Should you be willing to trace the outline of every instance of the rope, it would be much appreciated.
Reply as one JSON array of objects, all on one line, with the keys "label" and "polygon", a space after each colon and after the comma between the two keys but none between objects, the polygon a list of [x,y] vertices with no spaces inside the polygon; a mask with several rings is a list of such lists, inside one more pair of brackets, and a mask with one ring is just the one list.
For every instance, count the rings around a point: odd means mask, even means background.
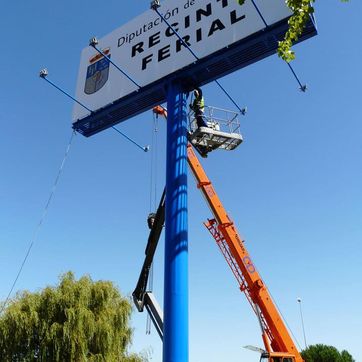
[{"label": "rope", "polygon": [[[200,60],[200,59],[190,47],[178,33],[172,26],[164,17],[160,12],[159,12],[157,7],[153,8],[170,29],[178,38],[182,44],[182,45],[186,47],[195,58],[196,60]],[[214,81],[225,94],[232,102],[234,104],[241,114],[245,115],[246,111],[245,108],[242,109],[220,83],[218,80]]]},{"label": "rope", "polygon": [[85,109],[91,113],[93,113],[94,112],[82,103],[76,99],[64,90],[48,79],[46,76],[41,73],[40,77],[50,84],[51,85],[69,98],[71,99]]},{"label": "rope", "polygon": [[156,8],[154,8],[154,9],[161,18],[171,30],[178,38],[181,42],[190,52],[195,58],[196,60],[200,60],[200,59],[190,47],[178,33],[172,26],[164,17],[158,10],[157,6]]},{"label": "rope", "polygon": [[94,42],[91,41],[90,46],[91,46],[101,55],[106,58],[109,62],[115,66],[117,70],[118,70],[128,79],[135,85],[139,88],[141,88],[141,86],[136,82],[125,72],[115,63],[113,62],[109,56],[108,56],[98,48],[97,47]]},{"label": "rope", "polygon": [[[158,152],[158,116],[153,112],[152,135],[152,145],[150,177],[150,198],[149,211],[150,213],[155,211],[157,207],[157,174]],[[153,288],[154,274],[153,262],[150,267],[148,282],[148,286],[147,290],[152,292]],[[152,323],[149,314],[147,314],[146,323],[146,333],[147,335],[151,334]]]},{"label": "rope", "polygon": [[268,28],[268,25],[260,10],[259,9],[254,0],[251,0],[253,5],[258,13],[258,14],[262,20],[266,28],[267,26]]},{"label": "rope", "polygon": [[154,174],[153,176],[154,164],[154,147],[155,141],[154,127],[156,116],[153,112],[153,118],[151,142],[151,152],[150,171],[150,176],[149,201],[149,213],[151,213],[153,209],[152,199],[153,185],[153,180]]},{"label": "rope", "polygon": [[301,345],[300,345],[298,340],[294,334],[288,323],[278,306],[278,305],[275,300],[273,296],[270,292],[270,290],[268,290],[272,300],[278,311],[287,327],[290,333],[291,333],[294,340],[298,346],[299,350],[302,351]]},{"label": "rope", "polygon": [[215,80],[215,83],[222,89],[225,94],[229,99],[236,107],[242,115],[245,115],[246,113],[246,109],[245,107],[241,109],[238,105],[230,95],[221,84],[218,80]]},{"label": "rope", "polygon": [[[302,84],[300,80],[292,66],[289,62],[285,61],[288,66],[294,77],[298,83],[301,91],[304,92],[306,92],[307,88],[307,86]],[[265,19],[260,10],[256,4],[254,0],[251,0],[253,5],[257,12],[264,24],[267,29],[269,26]],[[275,36],[274,35],[274,39],[277,40]]]},{"label": "rope", "polygon": [[[291,334],[298,347],[300,351],[302,350],[301,345],[300,345],[298,340],[294,334],[287,321],[280,309],[273,296],[268,287],[268,291],[273,303],[278,311],[287,328]],[[264,280],[259,270],[258,271],[258,272],[262,280]]]},{"label": "rope", "polygon": [[146,335],[150,335],[151,334],[151,330],[152,326],[151,319],[150,315],[147,312],[146,323]]},{"label": "rope", "polygon": [[298,83],[300,87],[300,89],[303,93],[304,92],[307,90],[307,86],[306,85],[302,85],[302,84],[296,73],[293,68],[289,62],[286,62],[291,71]]},{"label": "rope", "polygon": [[[148,290],[151,291],[153,290],[154,268],[152,262],[150,269],[149,277],[148,282]],[[146,327],[146,334],[150,335],[151,333],[152,323],[150,315],[147,312]]]},{"label": "rope", "polygon": [[110,127],[129,141],[145,152],[148,152],[150,148],[149,146],[142,146],[132,139],[125,134],[114,126]]},{"label": "rope", "polygon": [[154,112],[153,115],[152,133],[151,154],[150,178],[150,184],[149,195],[150,193],[149,202],[149,213],[154,212],[157,207],[157,191],[158,187],[157,183],[158,155],[158,116]]},{"label": "rope", "polygon": [[[41,69],[39,76],[63,94],[69,98],[91,113],[91,114],[94,113],[91,109],[86,106],[60,87],[47,78],[48,74],[48,73],[47,69],[43,69],[42,71]],[[149,146],[142,146],[122,132],[113,126],[112,127],[113,129],[124,137],[129,141],[145,152],[149,152]]]},{"label": "rope", "polygon": [[17,274],[13,282],[9,292],[2,306],[1,305],[0,315],[2,314],[7,304],[20,276],[27,261],[31,251],[38,237],[41,228],[48,213],[49,208],[51,204],[61,176],[72,145],[75,133],[75,131],[72,131],[72,134],[68,144],[62,161],[56,177],[52,188],[49,196],[46,203],[41,217],[39,222],[36,227],[32,238],[23,260],[20,266]]},{"label": "rope", "polygon": [[157,180],[158,170],[158,119],[156,116],[154,127],[155,138],[154,155],[155,160],[154,161],[154,205],[154,210],[156,210],[157,206],[157,194],[158,184]]}]

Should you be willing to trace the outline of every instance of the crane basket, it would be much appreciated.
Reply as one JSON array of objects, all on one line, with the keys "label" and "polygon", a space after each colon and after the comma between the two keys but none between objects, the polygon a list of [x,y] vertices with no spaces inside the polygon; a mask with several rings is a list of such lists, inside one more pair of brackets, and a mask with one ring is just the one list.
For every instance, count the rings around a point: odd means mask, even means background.
[{"label": "crane basket", "polygon": [[216,149],[233,150],[242,143],[243,139],[240,133],[240,128],[239,113],[237,112],[215,107],[205,106],[205,110],[203,116],[203,118],[207,125],[207,127],[198,127],[194,112],[190,111],[188,116],[189,120],[189,133],[188,137],[189,141],[199,152],[204,157],[206,157],[208,152],[210,152]]}]

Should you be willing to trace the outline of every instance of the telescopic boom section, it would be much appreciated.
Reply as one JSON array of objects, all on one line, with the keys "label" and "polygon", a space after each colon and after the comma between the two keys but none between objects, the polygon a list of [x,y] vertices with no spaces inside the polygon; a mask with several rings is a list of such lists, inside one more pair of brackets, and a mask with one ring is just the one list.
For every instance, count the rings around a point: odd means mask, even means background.
[{"label": "telescopic boom section", "polygon": [[234,224],[227,214],[211,182],[202,167],[190,143],[188,146],[188,163],[197,181],[197,187],[201,190],[216,219],[204,223],[214,237],[239,283],[241,291],[243,291],[251,304],[259,319],[263,332],[263,340],[268,353],[272,356],[274,352],[281,352],[286,354],[285,357],[294,357],[295,362],[304,362],[298,351],[278,311],[249,254],[244,245],[244,241],[240,237]]}]

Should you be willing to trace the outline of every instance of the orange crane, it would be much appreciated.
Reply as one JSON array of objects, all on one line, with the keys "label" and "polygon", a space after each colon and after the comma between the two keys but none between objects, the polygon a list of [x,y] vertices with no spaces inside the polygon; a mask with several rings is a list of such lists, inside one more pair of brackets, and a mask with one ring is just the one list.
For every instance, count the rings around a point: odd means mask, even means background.
[{"label": "orange crane", "polygon": [[244,244],[244,240],[240,236],[233,222],[227,214],[212,184],[201,165],[190,143],[188,146],[188,163],[196,179],[198,187],[204,196],[214,215],[214,219],[210,219],[204,223],[214,238],[238,282],[240,289],[244,293],[257,316],[262,330],[262,337],[266,351],[262,357],[269,362],[304,362],[298,351],[273,301]]},{"label": "orange crane", "polygon": [[[191,144],[188,144],[187,150],[188,154],[188,163],[197,181],[197,186],[204,196],[215,218],[207,220],[204,224],[214,238],[238,282],[240,289],[245,295],[257,316],[262,332],[262,337],[265,348],[262,352],[261,357],[261,361],[270,362],[304,362],[291,337],[270,295],[266,286],[256,268],[244,244],[244,240],[240,236],[233,222],[226,212],[211,182],[207,176],[195,153]],[[158,106],[153,109],[155,114],[164,116],[167,119],[167,111],[163,108]]]}]

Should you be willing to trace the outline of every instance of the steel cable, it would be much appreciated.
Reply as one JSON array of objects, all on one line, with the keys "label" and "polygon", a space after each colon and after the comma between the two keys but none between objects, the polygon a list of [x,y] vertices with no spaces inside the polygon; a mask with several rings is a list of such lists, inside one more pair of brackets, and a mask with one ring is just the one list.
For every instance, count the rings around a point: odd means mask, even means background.
[{"label": "steel cable", "polygon": [[56,177],[52,188],[49,196],[45,205],[41,218],[34,231],[33,236],[27,250],[24,258],[20,266],[17,274],[13,282],[9,292],[4,302],[1,307],[0,314],[1,315],[9,301],[12,293],[16,285],[26,263],[29,257],[31,251],[38,237],[41,228],[48,213],[49,208],[53,199],[55,193],[67,159],[75,136],[75,131],[73,131],[69,141],[62,161]]}]

